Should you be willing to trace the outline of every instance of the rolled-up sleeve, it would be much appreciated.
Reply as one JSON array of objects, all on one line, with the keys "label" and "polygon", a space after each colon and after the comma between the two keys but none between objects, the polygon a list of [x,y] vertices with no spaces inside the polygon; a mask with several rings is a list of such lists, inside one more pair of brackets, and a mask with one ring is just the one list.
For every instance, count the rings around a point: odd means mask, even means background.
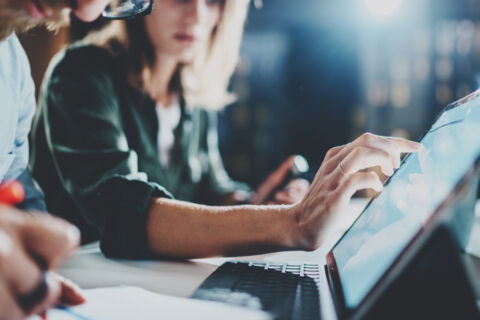
[{"label": "rolled-up sleeve", "polygon": [[111,216],[104,228],[101,246],[102,251],[108,256],[130,258],[145,258],[153,255],[149,248],[146,229],[147,219],[147,214],[151,205],[152,198],[159,197],[171,197],[166,191],[154,183],[145,183],[143,179],[138,179],[134,176],[126,176],[114,175],[100,184],[97,189],[98,194],[98,198],[109,201],[107,210],[115,212],[114,216]]},{"label": "rolled-up sleeve", "polygon": [[66,53],[52,71],[43,91],[44,95],[41,104],[47,143],[58,175],[66,191],[80,209],[85,220],[96,228],[101,236],[101,249],[107,256],[129,258],[144,258],[152,255],[148,243],[146,225],[149,211],[153,197],[171,197],[168,191],[158,184],[149,181],[147,174],[139,170],[137,153],[129,147],[123,126],[122,115],[112,74],[116,71],[103,52],[90,52],[87,48]]}]

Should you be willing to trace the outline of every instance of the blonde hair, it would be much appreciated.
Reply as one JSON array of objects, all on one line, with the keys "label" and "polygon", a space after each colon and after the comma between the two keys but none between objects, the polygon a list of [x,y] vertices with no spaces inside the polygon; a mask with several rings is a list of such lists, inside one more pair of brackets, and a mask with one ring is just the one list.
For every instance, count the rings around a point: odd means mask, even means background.
[{"label": "blonde hair", "polygon": [[53,31],[55,32],[59,30],[61,26],[65,25],[69,22],[67,11],[60,6],[52,6],[53,16],[49,18],[38,19],[34,19],[28,16],[28,15],[23,9],[13,9],[4,6],[0,6],[0,41],[4,40],[9,35],[13,32],[24,33],[36,27],[44,27],[49,31]]},{"label": "blonde hair", "polygon": [[[225,0],[221,19],[213,33],[211,40],[194,59],[191,63],[180,65],[177,73],[170,86],[179,86],[188,107],[196,106],[208,109],[220,109],[235,100],[235,96],[228,92],[228,84],[238,62],[239,53],[244,24],[247,14],[250,0]],[[128,75],[128,80],[130,84],[144,91],[148,91],[148,85],[155,59],[154,49],[146,31],[144,19],[134,19],[123,21],[113,21],[105,27],[88,35],[84,40],[88,43],[104,47],[110,50],[114,48],[115,43],[119,43],[126,52],[127,65],[129,66]]]}]

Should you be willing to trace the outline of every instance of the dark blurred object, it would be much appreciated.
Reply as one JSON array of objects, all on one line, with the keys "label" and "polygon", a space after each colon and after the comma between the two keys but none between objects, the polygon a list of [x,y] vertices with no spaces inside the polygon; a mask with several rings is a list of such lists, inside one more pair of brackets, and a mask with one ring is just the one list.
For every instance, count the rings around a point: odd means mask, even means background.
[{"label": "dark blurred object", "polygon": [[266,198],[266,202],[273,201],[275,193],[281,190],[285,189],[286,186],[293,180],[300,178],[304,175],[309,171],[309,165],[307,161],[304,157],[300,155],[296,155],[293,161],[293,165],[285,176],[283,180]]},{"label": "dark blurred object", "polygon": [[101,16],[105,19],[117,20],[118,19],[130,19],[150,15],[153,9],[154,0],[111,0],[108,6],[107,6]]},{"label": "dark blurred object", "polygon": [[101,17],[94,21],[89,23],[86,23],[78,19],[75,15],[71,14],[70,19],[71,19],[70,30],[70,42],[74,42],[82,39],[90,32],[101,28],[111,21],[104,19]]}]

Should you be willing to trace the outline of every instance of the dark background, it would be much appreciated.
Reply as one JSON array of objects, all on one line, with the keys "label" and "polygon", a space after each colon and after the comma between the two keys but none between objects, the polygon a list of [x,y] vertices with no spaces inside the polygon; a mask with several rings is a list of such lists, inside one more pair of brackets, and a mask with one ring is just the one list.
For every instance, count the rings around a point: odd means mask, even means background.
[{"label": "dark background", "polygon": [[480,10],[479,1],[461,0],[398,0],[398,8],[389,15],[380,16],[371,11],[380,3],[395,3],[395,0],[265,0],[262,10],[251,9],[242,48],[242,60],[231,87],[239,96],[239,101],[225,109],[221,114],[220,128],[221,148],[227,169],[234,178],[256,185],[288,155],[298,153],[303,155],[309,160],[312,170],[310,177],[317,170],[327,150],[331,147],[349,142],[365,131],[386,135],[400,136],[416,140],[420,138],[444,106],[478,88],[478,70],[480,59],[480,26],[477,22]]},{"label": "dark background", "polygon": [[[241,52],[241,62],[231,84],[232,91],[238,95],[238,101],[221,112],[219,125],[220,145],[226,167],[232,177],[255,186],[289,155],[299,153],[309,159],[313,175],[329,148],[349,142],[364,132],[418,139],[445,105],[479,88],[478,68],[480,64],[480,1],[470,0],[264,0],[262,9],[251,8]],[[86,26],[73,20],[72,28],[63,30],[56,37],[38,30],[21,38],[31,61],[35,82],[39,85],[50,56],[64,44],[83,35],[87,30]],[[397,8],[390,15],[374,14],[378,6],[396,4]],[[44,50],[47,43],[51,49]]]}]

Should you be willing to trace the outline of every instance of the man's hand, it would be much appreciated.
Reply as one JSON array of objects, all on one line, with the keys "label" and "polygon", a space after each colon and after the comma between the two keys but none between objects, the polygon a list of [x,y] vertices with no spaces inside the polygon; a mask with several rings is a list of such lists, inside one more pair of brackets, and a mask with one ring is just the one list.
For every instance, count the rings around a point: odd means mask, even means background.
[{"label": "man's hand", "polygon": [[382,137],[367,133],[361,136],[353,142],[346,145],[330,149],[325,158],[307,194],[302,201],[295,206],[295,219],[300,240],[300,248],[312,250],[321,245],[328,234],[327,230],[331,229],[333,225],[338,223],[337,219],[341,219],[341,213],[347,206],[351,198],[358,190],[369,189],[379,192],[383,190],[383,184],[377,174],[372,171],[365,173],[364,169],[379,166],[383,174],[390,176],[394,173],[394,169],[398,168],[401,162],[400,157],[402,153],[415,152],[421,149],[421,144],[403,139]]},{"label": "man's hand", "polygon": [[57,218],[44,214],[28,214],[11,208],[0,206],[0,319],[23,319],[30,315],[41,313],[59,301],[64,292],[68,292],[57,276],[48,271],[58,266],[79,243],[79,231],[74,226]]}]

